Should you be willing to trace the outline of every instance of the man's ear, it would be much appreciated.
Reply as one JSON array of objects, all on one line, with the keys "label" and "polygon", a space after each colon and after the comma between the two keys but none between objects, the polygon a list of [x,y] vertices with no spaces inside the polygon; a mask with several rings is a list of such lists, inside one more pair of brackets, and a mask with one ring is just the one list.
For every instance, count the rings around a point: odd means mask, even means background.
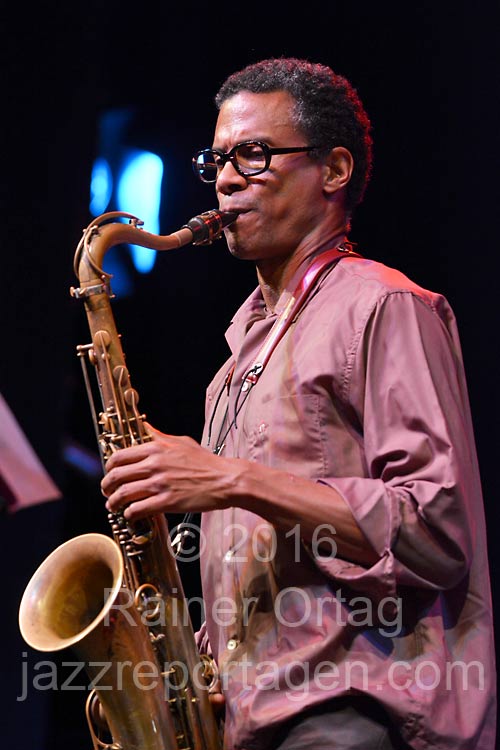
[{"label": "man's ear", "polygon": [[343,188],[345,188],[351,177],[354,165],[354,161],[352,155],[349,150],[343,147],[334,147],[325,158],[324,165],[324,175],[323,188],[328,194],[332,194]]}]

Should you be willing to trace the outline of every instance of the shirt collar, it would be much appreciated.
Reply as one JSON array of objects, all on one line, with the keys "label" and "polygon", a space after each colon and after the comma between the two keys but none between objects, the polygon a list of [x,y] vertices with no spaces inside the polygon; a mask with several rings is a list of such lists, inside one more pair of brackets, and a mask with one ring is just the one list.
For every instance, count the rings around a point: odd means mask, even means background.
[{"label": "shirt collar", "polygon": [[[267,317],[274,320],[283,311],[305,272],[316,256],[316,254],[305,259],[282,292],[275,307],[274,312],[269,312],[266,307],[260,287],[256,288],[242,304],[233,317],[225,335],[234,356],[238,352],[245,336],[254,323]],[[346,235],[340,235],[332,243],[332,247],[337,246]]]}]

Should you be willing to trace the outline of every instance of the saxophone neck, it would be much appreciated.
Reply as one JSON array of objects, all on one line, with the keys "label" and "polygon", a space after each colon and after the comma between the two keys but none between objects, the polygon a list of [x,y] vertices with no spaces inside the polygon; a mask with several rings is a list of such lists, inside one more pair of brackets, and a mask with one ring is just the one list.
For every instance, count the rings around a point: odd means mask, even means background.
[{"label": "saxophone neck", "polygon": [[[97,217],[85,230],[75,253],[74,266],[75,273],[80,283],[81,296],[87,287],[95,286],[96,282],[102,283],[104,277],[109,282],[109,275],[102,270],[102,265],[105,254],[111,247],[124,243],[136,245],[160,251],[175,249],[190,243],[198,245],[209,244],[220,237],[224,228],[236,220],[237,214],[233,212],[223,212],[216,210],[211,210],[194,217],[177,231],[169,235],[156,235],[145,231],[141,228],[143,223],[137,216],[123,212],[110,212]],[[129,223],[123,223],[120,219],[127,219]]]}]

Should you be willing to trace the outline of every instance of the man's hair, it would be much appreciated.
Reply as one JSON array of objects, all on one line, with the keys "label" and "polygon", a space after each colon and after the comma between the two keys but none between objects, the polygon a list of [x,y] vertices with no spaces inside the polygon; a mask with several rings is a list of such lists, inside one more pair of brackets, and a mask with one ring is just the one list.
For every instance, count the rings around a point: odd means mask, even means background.
[{"label": "man's hair", "polygon": [[294,58],[271,58],[250,65],[228,77],[216,94],[215,102],[219,110],[226,100],[242,91],[254,93],[267,93],[277,91],[287,91],[296,101],[295,114],[295,124],[303,133],[310,144],[323,147],[310,155],[323,156],[334,146],[343,146],[351,152],[354,162],[353,174],[346,188],[346,208],[350,212],[361,202],[371,173],[372,161],[372,143],[370,122],[356,91],[347,79],[334,73],[329,67]]}]

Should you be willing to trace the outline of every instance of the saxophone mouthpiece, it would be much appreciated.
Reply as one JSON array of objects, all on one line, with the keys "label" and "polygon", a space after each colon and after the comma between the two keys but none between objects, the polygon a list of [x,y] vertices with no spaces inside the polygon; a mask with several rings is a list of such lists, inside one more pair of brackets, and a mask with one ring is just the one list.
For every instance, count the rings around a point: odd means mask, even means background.
[{"label": "saxophone mouthpiece", "polygon": [[225,212],[217,210],[211,210],[194,217],[183,226],[191,230],[193,237],[192,244],[197,245],[211,244],[215,240],[219,238],[224,228],[236,220],[238,214],[235,212]]}]

